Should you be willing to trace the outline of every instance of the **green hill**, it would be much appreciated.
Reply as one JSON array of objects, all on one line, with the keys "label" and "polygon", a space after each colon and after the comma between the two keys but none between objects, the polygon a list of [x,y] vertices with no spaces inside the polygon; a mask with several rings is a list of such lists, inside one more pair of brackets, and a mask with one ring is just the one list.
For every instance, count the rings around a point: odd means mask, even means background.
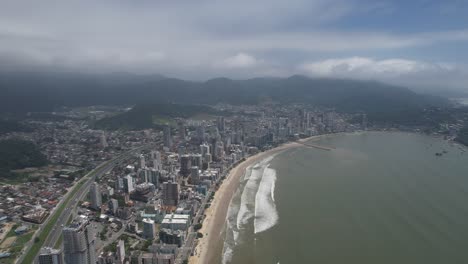
[{"label": "green hill", "polygon": [[191,118],[200,115],[215,115],[222,114],[210,107],[201,105],[189,105],[177,104],[155,103],[153,104],[143,104],[137,105],[127,112],[99,120],[94,124],[95,128],[100,129],[114,130],[118,129],[133,130],[138,130],[156,127],[162,125],[173,123],[173,118]]},{"label": "green hill", "polygon": [[47,160],[45,156],[40,151],[38,147],[32,142],[19,139],[10,139],[6,140],[0,140],[0,177],[6,178],[14,176],[11,172],[11,170],[24,168],[29,167],[36,167],[43,166],[47,164]]}]

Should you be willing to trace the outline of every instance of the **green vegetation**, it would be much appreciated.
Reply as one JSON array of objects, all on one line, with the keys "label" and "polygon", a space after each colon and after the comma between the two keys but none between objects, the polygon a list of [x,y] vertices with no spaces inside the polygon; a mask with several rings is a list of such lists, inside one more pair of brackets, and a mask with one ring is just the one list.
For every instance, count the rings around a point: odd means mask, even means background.
[{"label": "green vegetation", "polygon": [[197,231],[201,229],[202,228],[202,224],[200,223],[198,223],[194,225],[194,230]]},{"label": "green vegetation", "polygon": [[197,232],[197,238],[203,238],[203,234],[201,232]]},{"label": "green vegetation", "polygon": [[140,250],[144,251],[148,251],[148,249],[153,243],[153,241],[148,239],[149,240],[145,240],[141,245]]},{"label": "green vegetation", "polygon": [[11,170],[24,168],[29,167],[36,167],[43,166],[47,164],[47,160],[45,156],[41,153],[38,147],[32,142],[19,139],[9,139],[0,141],[0,177],[8,179],[14,179],[18,174],[11,172]]},{"label": "green vegetation", "polygon": [[22,124],[17,121],[10,120],[6,120],[0,119],[0,135],[12,132],[28,132],[32,131],[32,128],[29,126]]},{"label": "green vegetation", "polygon": [[95,123],[96,128],[113,130],[118,129],[123,129],[134,130],[150,128],[168,124],[169,125],[174,125],[173,118],[179,117],[184,118],[188,118],[200,115],[209,115],[222,114],[208,106],[196,105],[169,104],[167,103],[158,103],[156,104],[145,104],[137,105],[129,111],[111,117],[103,118]]},{"label": "green vegetation", "polygon": [[25,244],[29,242],[32,238],[37,227],[32,225],[31,230],[28,231],[28,232],[21,235],[17,235],[14,231],[16,228],[20,226],[20,224],[15,224],[9,232],[5,237],[5,238],[16,237],[16,239],[13,243],[9,248],[3,250],[3,251],[7,251],[11,253],[12,254],[10,257],[2,259],[0,261],[1,264],[11,264],[15,263],[16,258],[18,257],[24,247]]}]

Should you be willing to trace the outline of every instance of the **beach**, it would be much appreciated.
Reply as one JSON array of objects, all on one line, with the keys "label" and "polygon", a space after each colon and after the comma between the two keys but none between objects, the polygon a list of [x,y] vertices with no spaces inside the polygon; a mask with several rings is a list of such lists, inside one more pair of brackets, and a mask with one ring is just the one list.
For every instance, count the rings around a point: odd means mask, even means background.
[{"label": "beach", "polygon": [[[275,148],[254,155],[248,158],[243,162],[232,168],[227,177],[216,192],[210,207],[205,212],[206,217],[203,222],[203,225],[199,232],[203,234],[203,238],[199,239],[198,244],[195,250],[195,254],[189,260],[189,264],[215,264],[220,263],[221,255],[224,243],[224,234],[223,232],[225,228],[227,212],[231,201],[240,183],[240,179],[244,174],[247,167],[256,163],[270,156],[291,148],[304,146],[295,142],[289,142]],[[299,140],[300,143],[319,137],[317,136]]]}]

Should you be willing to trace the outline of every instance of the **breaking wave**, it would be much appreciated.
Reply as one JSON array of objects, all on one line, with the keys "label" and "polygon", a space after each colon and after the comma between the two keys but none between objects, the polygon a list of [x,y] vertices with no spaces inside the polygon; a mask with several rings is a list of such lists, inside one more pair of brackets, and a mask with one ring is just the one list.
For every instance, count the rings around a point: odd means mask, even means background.
[{"label": "breaking wave", "polygon": [[264,170],[263,176],[255,198],[255,207],[254,230],[255,234],[266,231],[278,223],[279,218],[274,198],[274,191],[276,179],[276,170],[266,167]]},{"label": "breaking wave", "polygon": [[247,167],[238,189],[232,199],[230,203],[226,220],[227,223],[226,236],[224,243],[222,264],[228,263],[231,261],[235,247],[240,244],[247,233],[259,233],[268,230],[278,222],[279,218],[276,208],[274,195],[276,178],[276,171],[268,166],[275,156],[270,156],[251,166]]}]

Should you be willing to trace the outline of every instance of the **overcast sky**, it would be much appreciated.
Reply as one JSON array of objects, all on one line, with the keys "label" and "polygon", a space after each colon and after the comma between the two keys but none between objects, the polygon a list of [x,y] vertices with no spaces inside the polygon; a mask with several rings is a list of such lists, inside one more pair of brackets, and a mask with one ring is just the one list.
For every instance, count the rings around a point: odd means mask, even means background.
[{"label": "overcast sky", "polygon": [[62,69],[74,71],[99,72],[126,71],[136,73],[156,73],[179,78],[201,80],[221,76],[240,78],[300,74],[315,76],[373,79],[411,86],[468,89],[468,0],[403,0],[397,1],[359,0],[252,0],[218,1],[202,0],[0,0],[0,70]]}]

